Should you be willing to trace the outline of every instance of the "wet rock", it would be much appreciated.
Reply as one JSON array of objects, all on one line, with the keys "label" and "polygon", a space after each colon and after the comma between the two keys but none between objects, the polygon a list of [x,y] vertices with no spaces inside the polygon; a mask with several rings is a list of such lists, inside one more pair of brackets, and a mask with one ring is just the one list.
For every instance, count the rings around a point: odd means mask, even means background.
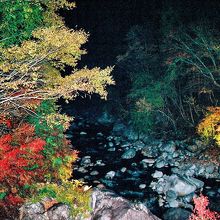
[{"label": "wet rock", "polygon": [[127,200],[120,197],[113,193],[108,191],[103,191],[97,190],[93,192],[92,197],[92,208],[93,210],[92,215],[92,219],[101,220],[154,220],[160,220],[156,216],[151,213],[143,204],[139,204],[135,205],[131,203]]},{"label": "wet rock", "polygon": [[157,171],[156,169],[155,173],[152,174],[152,177],[155,178],[160,178],[164,175],[163,174],[161,171]]},{"label": "wet rock", "polygon": [[212,174],[214,172],[215,168],[214,164],[209,164],[211,165],[208,165],[205,169],[208,174]]},{"label": "wet rock", "polygon": [[88,156],[83,157],[81,160],[81,164],[80,162],[81,166],[87,165],[86,166],[90,164],[91,164],[91,159],[90,158],[92,157]]},{"label": "wet rock", "polygon": [[116,151],[116,148],[112,147],[114,148],[110,148],[106,151],[112,152]]},{"label": "wet rock", "polygon": [[113,147],[114,145],[114,143],[113,142],[109,142],[108,145],[109,147]]},{"label": "wet rock", "polygon": [[49,209],[47,213],[50,220],[71,220],[72,218],[70,216],[70,209],[67,205],[63,204],[59,204],[59,205],[53,207]]},{"label": "wet rock", "polygon": [[115,171],[109,171],[105,176],[106,179],[113,179],[115,177],[116,173]]},{"label": "wet rock", "polygon": [[128,127],[128,128],[124,130],[123,135],[125,137],[130,141],[134,141],[138,140],[139,136],[138,133],[137,133],[130,127]]},{"label": "wet rock", "polygon": [[87,135],[87,133],[83,131],[82,132],[81,130],[80,135],[83,136]]},{"label": "wet rock", "polygon": [[191,152],[194,153],[198,151],[199,149],[199,147],[195,144],[191,145],[187,145],[186,149]]},{"label": "wet rock", "polygon": [[195,186],[196,186],[197,189],[203,188],[204,184],[204,182],[200,180],[193,177],[187,177],[187,179],[186,180],[191,184]]},{"label": "wet rock", "polygon": [[161,168],[167,165],[167,162],[164,160],[161,159],[156,161],[156,165],[155,165],[157,168]]},{"label": "wet rock", "polygon": [[141,141],[136,141],[133,145],[136,150],[140,150],[144,148],[145,146],[145,144]]},{"label": "wet rock", "polygon": [[177,195],[178,196],[176,192],[172,190],[168,190],[166,193],[166,200],[169,202],[171,202],[177,199]]},{"label": "wet rock", "polygon": [[191,212],[188,211],[184,209],[180,208],[171,208],[169,209],[164,213],[163,218],[165,220],[188,220],[190,215],[191,215]]},{"label": "wet rock", "polygon": [[171,141],[167,143],[162,145],[161,148],[161,150],[166,152],[172,154],[176,151],[176,145],[174,141]]},{"label": "wet rock", "polygon": [[127,168],[126,167],[122,167],[121,170],[122,173],[126,172]]},{"label": "wet rock", "polygon": [[144,147],[141,152],[143,156],[155,158],[158,157],[159,153],[158,150],[157,145],[149,145],[145,147]]},{"label": "wet rock", "polygon": [[102,136],[100,137],[104,136],[102,132],[98,132],[97,135],[98,136]]},{"label": "wet rock", "polygon": [[[41,203],[40,202],[33,204],[29,204],[23,205],[20,209],[20,220],[64,220],[73,220],[70,215],[70,209],[67,205],[59,203],[52,205],[51,206],[49,209],[46,209],[43,202]],[[47,198],[43,200],[46,200],[50,202],[52,199]]]},{"label": "wet rock", "polygon": [[155,159],[147,158],[145,159],[144,159],[140,162],[142,163],[153,164],[155,161]]},{"label": "wet rock", "polygon": [[95,170],[90,173],[91,176],[95,176],[99,174],[99,172]]},{"label": "wet rock", "polygon": [[123,158],[121,159],[131,159],[135,157],[136,156],[136,152],[135,149],[131,148],[132,149],[129,149],[126,151],[124,153],[121,157]]},{"label": "wet rock", "polygon": [[89,171],[87,170],[83,167],[80,167],[78,170],[78,172],[83,173],[87,173]]},{"label": "wet rock", "polygon": [[192,185],[185,181],[181,179],[177,176],[176,175],[172,175],[168,180],[168,185],[166,187],[170,190],[172,190],[176,192],[178,196],[185,196],[189,194],[194,192],[196,190],[196,186],[194,185]]},{"label": "wet rock", "polygon": [[141,189],[145,189],[146,188],[146,184],[140,184],[139,187]]}]

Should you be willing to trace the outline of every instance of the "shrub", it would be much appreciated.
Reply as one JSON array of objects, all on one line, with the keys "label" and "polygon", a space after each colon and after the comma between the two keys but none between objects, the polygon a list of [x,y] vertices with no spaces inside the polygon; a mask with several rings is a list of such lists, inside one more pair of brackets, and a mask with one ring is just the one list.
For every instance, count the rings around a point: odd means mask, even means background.
[{"label": "shrub", "polygon": [[219,147],[220,145],[220,107],[209,107],[208,109],[209,113],[207,115],[199,124],[197,128],[198,132],[201,136],[205,138],[205,140],[210,141],[214,140]]},{"label": "shrub", "polygon": [[208,197],[206,197],[201,194],[199,197],[193,199],[195,206],[195,207],[192,214],[189,219],[190,220],[218,220],[220,217],[220,215],[216,212],[211,211],[208,207],[207,209],[209,202]]}]

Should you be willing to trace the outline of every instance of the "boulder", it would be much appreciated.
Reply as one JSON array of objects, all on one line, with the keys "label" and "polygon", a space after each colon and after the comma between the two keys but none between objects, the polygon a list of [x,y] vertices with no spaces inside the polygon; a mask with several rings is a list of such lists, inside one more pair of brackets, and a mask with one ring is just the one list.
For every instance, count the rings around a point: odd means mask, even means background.
[{"label": "boulder", "polygon": [[95,190],[92,195],[92,208],[93,210],[91,219],[96,220],[159,220],[159,218],[154,215],[142,204],[133,204],[127,200],[123,198],[118,196],[114,193],[109,191],[103,190]]},{"label": "boulder", "polygon": [[[54,199],[46,198],[41,202],[40,202],[32,204],[27,204],[23,205],[20,209],[20,214],[19,219],[22,220],[68,220],[73,220],[73,219],[70,215],[70,208],[66,205],[61,203],[57,203],[53,204],[53,200]],[[45,203],[51,204],[51,207],[46,207]]]}]

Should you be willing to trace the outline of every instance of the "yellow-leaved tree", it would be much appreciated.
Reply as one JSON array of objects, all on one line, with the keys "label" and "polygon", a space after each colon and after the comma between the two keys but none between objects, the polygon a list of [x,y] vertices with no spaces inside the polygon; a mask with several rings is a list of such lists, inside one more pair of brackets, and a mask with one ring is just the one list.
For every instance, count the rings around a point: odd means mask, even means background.
[{"label": "yellow-leaved tree", "polygon": [[[32,109],[34,104],[37,100],[56,99],[62,97],[68,100],[75,98],[79,91],[90,93],[98,93],[101,97],[106,98],[106,86],[114,83],[110,74],[113,68],[109,67],[105,69],[96,68],[90,69],[85,68],[78,70],[76,66],[82,55],[87,52],[81,48],[81,45],[87,42],[88,33],[87,35],[83,30],[77,31],[71,30],[65,27],[52,26],[52,27],[38,29],[33,32],[33,40],[24,41],[20,46],[15,46],[7,48],[0,48],[0,113],[13,113],[15,109],[19,110],[24,109],[28,111]],[[65,66],[69,66],[73,68],[73,73],[62,78],[60,71],[64,69]]]}]

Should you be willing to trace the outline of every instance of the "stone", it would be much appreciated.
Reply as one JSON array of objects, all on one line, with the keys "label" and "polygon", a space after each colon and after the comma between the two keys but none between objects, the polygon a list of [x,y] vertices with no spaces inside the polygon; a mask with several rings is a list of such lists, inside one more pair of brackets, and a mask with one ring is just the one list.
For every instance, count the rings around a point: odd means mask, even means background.
[{"label": "stone", "polygon": [[212,164],[208,164],[210,165],[206,166],[205,170],[208,174],[212,174],[214,172],[215,168],[216,167]]},{"label": "stone", "polygon": [[98,132],[97,135],[98,136],[102,136],[100,137],[104,136],[102,132]]},{"label": "stone", "polygon": [[136,150],[140,150],[144,148],[145,146],[145,144],[141,141],[137,141],[132,145],[134,146]]},{"label": "stone", "polygon": [[87,135],[87,133],[83,131],[82,132],[81,130],[80,135],[83,136]]},{"label": "stone", "polygon": [[162,145],[161,148],[161,150],[166,152],[172,154],[176,151],[176,146],[175,142],[171,141],[167,143]]},{"label": "stone", "polygon": [[158,150],[157,145],[148,145],[150,146],[143,147],[142,151],[141,152],[143,156],[155,158],[158,157],[159,153]]},{"label": "stone", "polygon": [[155,173],[152,174],[152,177],[155,178],[160,178],[164,175],[163,174],[161,171],[157,171],[156,169]]},{"label": "stone", "polygon": [[161,160],[158,160],[156,161],[156,165],[154,165],[158,168],[161,168],[167,165],[167,163],[163,160],[159,159]]},{"label": "stone", "polygon": [[87,173],[89,171],[87,170],[83,167],[80,167],[78,170],[78,172],[83,173]]},{"label": "stone", "polygon": [[166,210],[163,216],[163,219],[166,220],[188,220],[190,215],[191,215],[191,212],[185,209],[181,208],[168,208],[170,209]]},{"label": "stone", "polygon": [[203,188],[204,184],[204,182],[200,180],[193,177],[188,177],[187,180],[189,183],[195,186],[196,186],[197,189],[199,189]]},{"label": "stone", "polygon": [[148,159],[144,159],[140,162],[143,163],[147,163],[151,164],[155,163],[155,159],[147,158]]},{"label": "stone", "polygon": [[49,202],[53,201],[53,199],[47,198],[45,198],[44,201],[33,204],[27,204],[23,205],[20,209],[20,214],[19,219],[22,220],[66,220],[73,220],[70,215],[70,208],[66,204],[58,203],[52,204],[50,208],[48,209],[47,210],[43,204],[45,201]]},{"label": "stone", "polygon": [[199,149],[197,145],[195,144],[191,145],[187,145],[186,148],[187,150],[193,153],[197,152]]},{"label": "stone", "polygon": [[166,200],[169,202],[173,201],[177,199],[177,193],[176,192],[172,190],[168,190],[166,193]]},{"label": "stone", "polygon": [[91,176],[95,176],[99,174],[99,172],[95,170],[90,173]]},{"label": "stone", "polygon": [[86,165],[91,163],[91,157],[89,156],[85,156],[81,159],[81,163],[79,164],[83,165]]},{"label": "stone", "polygon": [[108,179],[113,179],[116,174],[116,172],[114,171],[108,171],[110,172],[106,173],[105,178]]},{"label": "stone", "polygon": [[169,203],[169,207],[174,208],[180,207],[179,206],[179,202],[175,200],[174,200],[170,202]]},{"label": "stone", "polygon": [[118,196],[114,193],[109,191],[103,190],[95,190],[92,195],[92,218],[90,219],[103,220],[159,220],[159,218],[154,215],[142,204],[134,204],[123,198]]},{"label": "stone", "polygon": [[126,167],[122,167],[121,170],[122,173],[126,172],[127,168]]},{"label": "stone", "polygon": [[139,187],[141,189],[145,189],[146,188],[146,184],[140,184]]},{"label": "stone", "polygon": [[114,148],[110,148],[106,151],[112,152],[116,151],[116,148],[112,147]]},{"label": "stone", "polygon": [[121,159],[131,159],[135,157],[136,156],[136,152],[135,149],[131,148],[132,149],[129,149],[126,151],[124,153],[121,157],[123,158]]},{"label": "stone", "polygon": [[108,145],[109,147],[113,147],[114,146],[113,142],[109,142]]},{"label": "stone", "polygon": [[48,209],[47,213],[50,220],[68,220],[73,219],[70,216],[70,210],[69,206],[68,206],[64,204],[60,204],[58,205],[53,207],[49,209]]},{"label": "stone", "polygon": [[191,193],[195,192],[196,188],[197,187],[188,183],[183,180],[182,180],[178,177],[174,175],[172,176],[174,177],[172,182],[171,184],[170,182],[171,186],[173,185],[174,186],[169,188],[171,189],[169,190],[172,190],[176,192],[178,196],[185,196]]}]

